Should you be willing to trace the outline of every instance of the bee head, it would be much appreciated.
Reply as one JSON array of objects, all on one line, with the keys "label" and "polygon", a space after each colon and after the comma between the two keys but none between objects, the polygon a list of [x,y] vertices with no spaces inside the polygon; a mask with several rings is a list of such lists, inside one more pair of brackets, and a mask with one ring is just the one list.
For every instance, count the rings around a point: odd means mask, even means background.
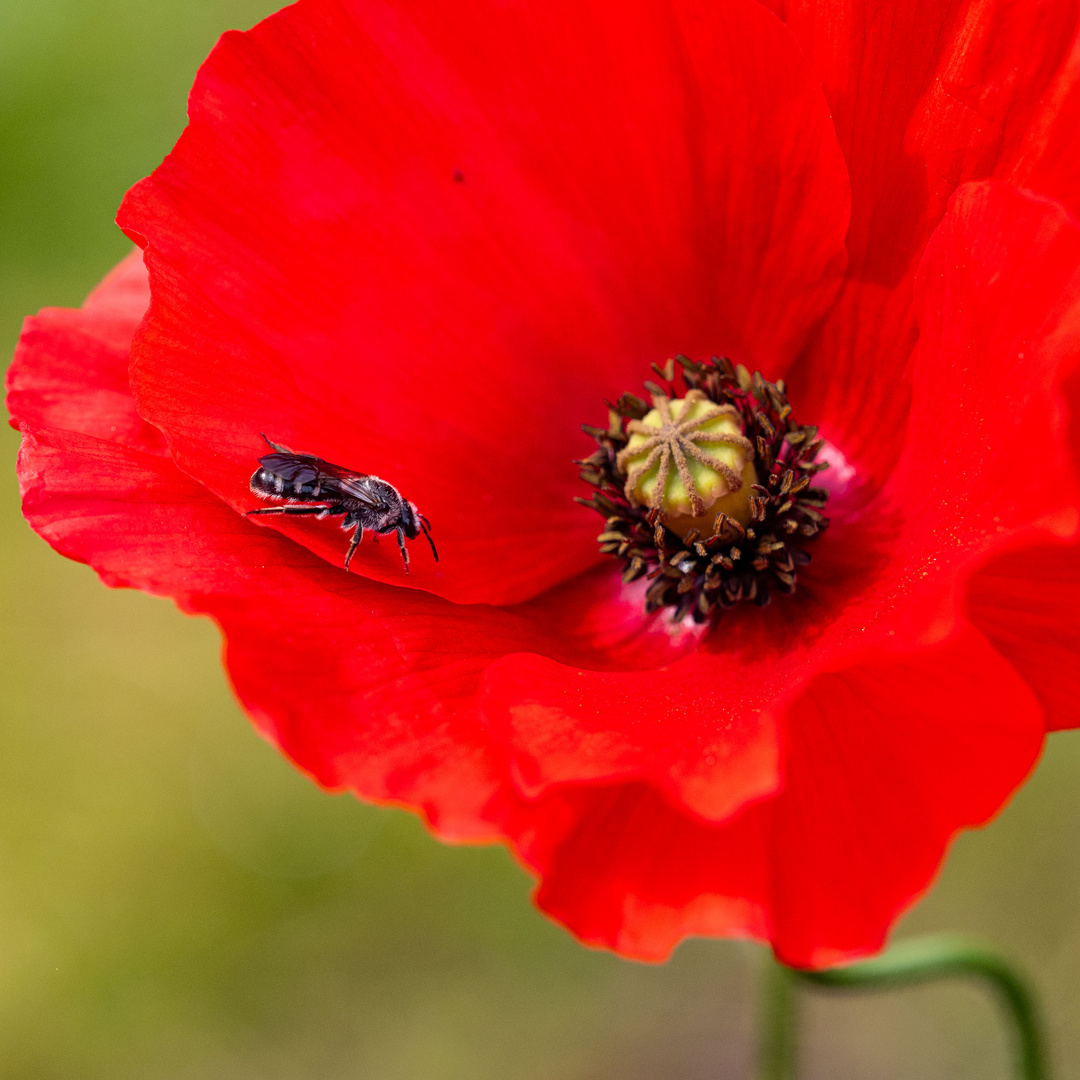
[{"label": "bee head", "polygon": [[410,501],[402,499],[402,505],[401,520],[406,536],[410,539],[416,538],[420,534],[421,528],[421,520],[422,516],[419,512],[415,504]]}]

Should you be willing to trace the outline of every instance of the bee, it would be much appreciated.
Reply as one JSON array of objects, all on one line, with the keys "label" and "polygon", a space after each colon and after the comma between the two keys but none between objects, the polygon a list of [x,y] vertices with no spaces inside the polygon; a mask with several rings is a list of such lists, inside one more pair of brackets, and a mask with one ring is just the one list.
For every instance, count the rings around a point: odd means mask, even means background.
[{"label": "bee", "polygon": [[344,561],[346,571],[366,529],[378,536],[395,532],[404,563],[405,573],[409,573],[409,556],[404,540],[416,538],[422,530],[438,563],[439,556],[430,534],[430,522],[389,483],[375,476],[355,472],[311,455],[295,453],[261,435],[273,452],[258,458],[259,467],[250,478],[250,490],[260,498],[283,500],[286,505],[249,510],[246,515],[313,515],[319,520],[343,515],[341,529],[353,533]]}]

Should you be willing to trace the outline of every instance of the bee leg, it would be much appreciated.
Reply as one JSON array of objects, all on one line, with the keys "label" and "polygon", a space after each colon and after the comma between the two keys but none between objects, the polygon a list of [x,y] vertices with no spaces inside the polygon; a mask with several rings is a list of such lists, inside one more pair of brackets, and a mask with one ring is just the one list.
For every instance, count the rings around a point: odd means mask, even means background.
[{"label": "bee leg", "polygon": [[356,549],[362,540],[364,533],[363,525],[356,521],[352,538],[344,562],[344,567],[347,571],[352,558]]},{"label": "bee leg", "polygon": [[302,515],[325,514],[329,511],[329,507],[304,505],[288,505],[254,509],[246,512],[246,516],[270,515]]},{"label": "bee leg", "polygon": [[396,530],[398,544],[403,558],[405,573],[409,574],[409,557],[407,549],[405,545],[405,535],[403,527],[398,527]]}]

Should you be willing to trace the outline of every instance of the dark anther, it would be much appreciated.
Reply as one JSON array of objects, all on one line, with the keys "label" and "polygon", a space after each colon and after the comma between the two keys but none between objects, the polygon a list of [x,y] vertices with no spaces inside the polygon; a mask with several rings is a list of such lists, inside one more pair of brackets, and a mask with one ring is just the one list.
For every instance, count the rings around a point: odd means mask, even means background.
[{"label": "dark anther", "polygon": [[679,398],[696,389],[719,406],[734,406],[753,450],[758,482],[751,486],[749,526],[718,513],[711,529],[691,529],[682,538],[666,526],[660,511],[640,506],[626,498],[626,475],[615,461],[629,440],[628,425],[646,416],[651,406],[633,393],[623,393],[609,408],[609,428],[583,427],[597,443],[597,451],[579,463],[582,478],[595,489],[590,499],[576,499],[606,518],[598,540],[602,550],[623,562],[622,581],[648,580],[644,603],[648,613],[667,607],[676,621],[689,616],[700,624],[742,600],[765,606],[773,592],[788,595],[796,590],[798,570],[810,564],[811,556],[802,545],[828,526],[823,511],[829,493],[811,485],[813,476],[829,466],[817,458],[824,443],[815,426],[795,424],[782,381],[773,384],[722,357],[701,363],[680,355],[662,365],[651,365],[661,383],[650,381],[643,384],[653,397]]},{"label": "dark anther", "polygon": [[612,409],[621,417],[640,420],[648,413],[651,406],[640,398],[630,393],[623,393]]}]

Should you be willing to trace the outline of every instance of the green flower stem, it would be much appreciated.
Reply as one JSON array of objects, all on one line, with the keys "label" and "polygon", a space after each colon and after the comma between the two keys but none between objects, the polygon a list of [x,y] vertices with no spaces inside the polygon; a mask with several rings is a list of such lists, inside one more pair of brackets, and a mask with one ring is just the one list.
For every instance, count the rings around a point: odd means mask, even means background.
[{"label": "green flower stem", "polygon": [[796,1043],[796,982],[805,982],[814,986],[845,989],[886,989],[950,977],[975,977],[986,981],[1002,1003],[1015,1033],[1017,1075],[1023,1080],[1048,1080],[1044,1041],[1034,1000],[1024,981],[1006,961],[979,943],[959,936],[934,936],[901,942],[879,957],[861,963],[819,971],[794,970],[772,963],[766,978],[760,1080],[794,1080]]},{"label": "green flower stem", "polygon": [[795,1080],[797,1074],[796,1059],[798,1013],[796,986],[797,973],[784,965],[770,961],[764,973],[763,1010],[761,1034],[759,1080]]}]

